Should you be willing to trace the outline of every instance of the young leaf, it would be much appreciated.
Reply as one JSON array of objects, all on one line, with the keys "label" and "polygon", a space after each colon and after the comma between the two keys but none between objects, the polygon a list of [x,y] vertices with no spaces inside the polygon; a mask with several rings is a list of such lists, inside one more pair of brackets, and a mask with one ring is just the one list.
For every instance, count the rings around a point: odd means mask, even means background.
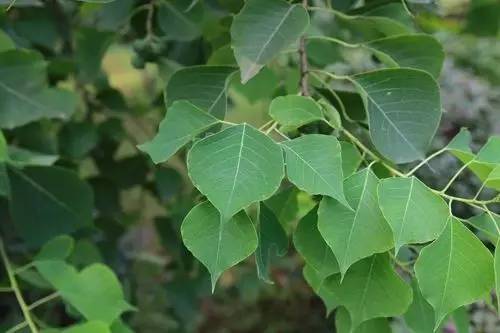
[{"label": "young leaf", "polygon": [[377,318],[366,321],[360,324],[355,330],[351,330],[351,320],[348,311],[344,307],[340,307],[337,311],[335,317],[335,327],[337,333],[391,333],[392,331],[389,322],[386,318]]},{"label": "young leaf", "polygon": [[312,98],[295,95],[290,95],[286,96],[281,96],[273,99],[269,108],[269,113],[272,118],[281,125],[299,127],[308,123],[324,119],[322,112],[319,106]]},{"label": "young leaf", "polygon": [[387,254],[378,254],[358,262],[348,271],[341,284],[339,275],[327,280],[327,288],[333,292],[339,304],[345,307],[349,312],[352,324],[351,331],[355,330],[360,324],[373,318],[395,316],[403,314],[407,309],[411,302],[412,298],[412,289],[397,274],[394,270]]},{"label": "young leaf", "polygon": [[409,328],[415,333],[430,333],[434,331],[435,320],[434,311],[431,305],[426,301],[421,292],[418,285],[416,279],[413,279],[411,283],[413,292],[413,299],[412,303],[408,309],[404,316],[405,321]]},{"label": "young leaf", "polygon": [[63,299],[77,309],[86,319],[101,321],[110,326],[123,312],[133,309],[125,300],[122,288],[116,276],[108,267],[101,264],[94,264],[87,267],[78,273],[74,267],[60,260],[44,260],[35,262],[35,266],[40,273],[60,294]]},{"label": "young leaf", "polygon": [[493,259],[491,254],[476,236],[457,220],[450,217],[444,231],[438,239],[423,249],[415,265],[415,273],[422,293],[426,299],[434,308],[436,317],[435,328],[437,328],[447,314],[461,306],[471,303],[480,299],[490,291],[494,284]]},{"label": "young leaf", "polygon": [[38,53],[24,50],[10,50],[0,54],[0,99],[2,102],[0,106],[0,128],[12,128],[24,125],[30,122],[45,118],[67,118],[76,110],[77,98],[72,92],[56,88],[47,88],[45,73],[46,64],[42,57]]},{"label": "young leaf", "polygon": [[324,197],[321,202],[318,213],[318,227],[321,234],[333,251],[339,263],[340,271],[343,276],[352,264],[366,257],[389,250],[393,247],[393,235],[378,206],[377,193],[377,187],[379,180],[371,170],[367,168],[351,176],[344,181],[347,201],[354,210],[349,209],[334,199]]},{"label": "young leaf", "polygon": [[235,265],[249,256],[256,250],[258,241],[256,232],[252,222],[246,213],[242,211],[230,219],[224,220],[215,207],[208,202],[204,202],[194,207],[185,218],[182,224],[181,229],[182,238],[185,245],[194,256],[207,268],[211,275],[212,291],[215,289],[216,282],[222,273],[229,268]]},{"label": "young leaf", "polygon": [[201,133],[219,122],[215,117],[199,108],[187,101],[175,101],[169,108],[165,117],[160,124],[158,132],[154,138],[150,141],[138,146],[139,149],[150,155],[154,163],[160,163],[166,161],[182,147]]},{"label": "young leaf", "polygon": [[362,161],[362,157],[358,149],[352,143],[345,141],[340,141],[341,148],[343,176],[346,178],[350,176],[356,172],[360,166]]},{"label": "young leaf", "polygon": [[275,257],[281,257],[285,255],[288,250],[288,239],[287,234],[274,214],[265,204],[260,203],[259,215],[258,238],[259,243],[256,252],[256,256],[257,270],[259,278],[269,283],[273,283],[269,275],[269,267]]},{"label": "young leaf", "polygon": [[433,192],[424,184],[415,177],[409,178],[391,178],[383,179],[380,183],[378,189],[379,204],[385,218],[393,231],[395,248],[396,255],[404,244],[425,243],[436,239],[440,234],[446,225],[449,215],[449,210],[447,205],[441,197]]},{"label": "young leaf", "polygon": [[309,24],[309,17],[307,12],[303,6],[297,4],[291,5],[283,0],[250,0],[245,2],[245,5],[239,14],[234,17],[231,29],[232,46],[234,50],[234,54],[241,70],[241,82],[245,83],[258,73],[262,67],[268,63],[271,59],[299,38],[304,32]]},{"label": "young leaf", "polygon": [[187,160],[189,175],[193,183],[221,213],[223,219],[228,219],[242,209],[254,202],[264,200],[270,197],[278,188],[284,175],[284,166],[283,157],[280,147],[266,135],[246,124],[230,127],[218,133],[196,142],[189,152]]},{"label": "young leaf", "polygon": [[166,89],[166,102],[167,110],[175,101],[184,100],[188,101],[197,107],[209,113],[219,119],[224,119],[227,108],[226,88],[229,76],[237,70],[233,67],[221,66],[193,66],[178,70],[172,76],[168,82]]},{"label": "young leaf", "polygon": [[295,231],[293,238],[293,242],[296,249],[304,259],[308,266],[315,270],[317,275],[322,278],[325,278],[339,272],[339,267],[336,259],[332,251],[321,235],[318,229],[318,225],[317,206],[301,219]]},{"label": "young leaf", "polygon": [[365,44],[365,46],[375,51],[380,56],[382,60],[386,60],[392,67],[402,67],[420,69],[429,73],[435,78],[439,77],[444,61],[444,51],[442,45],[432,36],[425,34],[413,34],[409,35],[397,35],[375,40]]},{"label": "young leaf", "polygon": [[311,134],[288,141],[285,141],[281,144],[285,151],[287,175],[290,181],[300,189],[314,195],[320,194],[329,196],[348,206],[344,195],[343,184],[343,176],[341,150],[338,140],[333,136],[317,134]]},{"label": "young leaf", "polygon": [[365,96],[365,102],[369,120],[370,135],[375,146],[383,155],[397,163],[408,163],[424,157],[427,149],[437,129],[441,116],[441,105],[438,85],[431,75],[420,70],[401,68],[399,69],[385,69],[352,76],[352,80],[359,88]]},{"label": "young leaf", "polygon": [[[13,220],[20,234],[30,246],[40,245],[58,235],[70,233],[84,227],[90,226],[92,222],[93,196],[90,186],[78,178],[73,172],[57,167],[30,167],[20,170],[9,166],[8,171],[10,182],[10,209]],[[26,209],[26,207],[36,207],[36,209]]]},{"label": "young leaf", "polygon": [[314,293],[320,297],[324,304],[326,309],[326,315],[328,316],[338,305],[336,300],[336,296],[326,287],[326,280],[328,277],[323,275],[317,271],[309,265],[305,265],[303,269],[303,274],[304,278],[309,286],[313,289]]}]

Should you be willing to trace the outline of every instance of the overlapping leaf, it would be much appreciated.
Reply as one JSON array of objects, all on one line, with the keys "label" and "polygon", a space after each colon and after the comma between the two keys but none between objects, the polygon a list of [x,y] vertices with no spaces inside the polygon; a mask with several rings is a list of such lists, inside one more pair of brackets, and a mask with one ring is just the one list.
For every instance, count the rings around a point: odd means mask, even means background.
[{"label": "overlapping leaf", "polygon": [[330,291],[326,284],[326,281],[329,277],[323,275],[310,266],[306,264],[303,269],[303,274],[304,278],[308,284],[319,297],[320,297],[324,304],[326,309],[326,314],[329,315],[338,305],[335,294]]},{"label": "overlapping leaf", "polygon": [[405,163],[424,158],[427,149],[437,129],[441,116],[441,105],[438,85],[431,75],[420,70],[402,69],[386,69],[355,75],[351,78],[365,96],[365,102],[369,117],[370,136],[376,148],[386,157],[397,163]]},{"label": "overlapping leaf", "polygon": [[296,4],[292,5],[283,0],[250,0],[245,2],[245,5],[239,14],[234,17],[231,29],[232,45],[236,59],[241,71],[241,82],[245,83],[258,73],[262,67],[275,57],[280,52],[298,39],[306,29],[309,23],[309,19],[307,11],[300,5]]},{"label": "overlapping leaf", "polygon": [[435,310],[435,329],[442,322],[446,315],[461,306],[469,304],[482,298],[494,287],[493,257],[490,252],[472,232],[456,219],[450,217],[445,229],[439,238],[421,251],[420,255],[415,265],[415,271],[422,294]]},{"label": "overlapping leaf", "polygon": [[281,149],[277,144],[264,134],[247,124],[242,124],[231,127],[197,142],[189,152],[187,160],[189,175],[194,184],[219,211],[224,219],[228,219],[242,209],[254,202],[264,200],[270,197],[278,188],[284,175],[284,164]]},{"label": "overlapping leaf", "polygon": [[199,108],[187,101],[176,101],[169,107],[166,117],[162,120],[157,134],[152,140],[139,146],[139,149],[149,154],[155,163],[160,163],[166,161],[182,147],[190,141],[197,135],[201,133],[219,122],[215,117]]},{"label": "overlapping leaf", "polygon": [[217,209],[208,202],[204,202],[194,207],[185,218],[182,224],[181,231],[183,241],[186,246],[199,261],[207,268],[211,275],[212,287],[214,291],[217,280],[223,272],[246,258],[256,250],[258,242],[257,234],[252,222],[246,213],[242,211],[230,219],[223,219]]},{"label": "overlapping leaf", "polygon": [[434,331],[435,319],[434,311],[431,305],[426,301],[421,292],[419,288],[418,283],[414,278],[411,284],[412,284],[413,296],[413,300],[408,310],[404,315],[405,322],[408,326],[415,333],[429,333]]},{"label": "overlapping leaf", "polygon": [[320,233],[331,248],[338,261],[341,272],[343,276],[352,264],[373,254],[385,252],[394,246],[392,233],[380,210],[377,198],[377,188],[379,181],[373,172],[368,168],[354,174],[344,181],[344,185],[347,201],[353,210],[346,207],[335,200],[327,197],[322,199],[318,213],[319,217],[318,226]]},{"label": "overlapping leaf", "polygon": [[269,113],[272,118],[281,125],[299,127],[308,123],[323,119],[323,115],[319,105],[312,99],[313,98],[295,95],[290,95],[286,96],[281,96],[273,99],[269,109]]}]

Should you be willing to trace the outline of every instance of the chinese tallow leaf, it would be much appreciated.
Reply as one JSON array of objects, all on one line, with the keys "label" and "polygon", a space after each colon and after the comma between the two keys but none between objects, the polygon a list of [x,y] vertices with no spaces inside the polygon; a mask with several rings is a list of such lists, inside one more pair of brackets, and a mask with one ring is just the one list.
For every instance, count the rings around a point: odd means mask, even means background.
[{"label": "chinese tallow leaf", "polygon": [[72,252],[74,248],[74,240],[70,236],[64,235],[60,235],[45,243],[42,247],[39,252],[34,259],[35,261],[58,260],[65,260]]},{"label": "chinese tallow leaf", "polygon": [[378,70],[352,76],[351,79],[361,91],[364,96],[369,122],[370,136],[376,148],[387,158],[397,163],[406,163],[424,158],[427,149],[437,129],[441,116],[441,106],[439,90],[437,83],[431,75],[420,70],[401,68]]},{"label": "chinese tallow leaf", "polygon": [[500,237],[500,216],[492,212],[484,212],[480,214],[472,217],[467,220],[467,223],[471,225],[479,231],[478,235],[489,240],[492,244],[496,244]]},{"label": "chinese tallow leaf", "polygon": [[[78,178],[74,172],[57,167],[29,167],[22,169],[8,167],[8,173],[10,181],[10,208],[12,219],[20,234],[30,246],[40,245],[58,235],[71,233],[81,228],[90,226],[92,222],[93,196],[90,186]],[[26,209],[26,207],[36,207],[36,209]]]},{"label": "chinese tallow leaf", "polygon": [[272,264],[275,257],[282,257],[288,252],[288,236],[272,210],[262,203],[260,203],[259,213],[258,238],[258,246],[256,252],[257,271],[259,278],[269,283],[272,283],[269,272],[270,266]]},{"label": "chinese tallow leaf", "polygon": [[500,191],[500,164],[498,164],[489,174],[486,180],[485,181],[485,185],[491,188],[493,188],[499,191]]},{"label": "chinese tallow leaf", "polygon": [[299,127],[308,123],[323,119],[323,115],[318,103],[309,97],[294,95],[290,95],[286,96],[281,96],[273,99],[269,108],[269,113],[272,118],[281,125]]},{"label": "chinese tallow leaf", "polygon": [[270,197],[278,188],[284,175],[284,164],[281,149],[273,140],[248,124],[242,124],[230,127],[195,143],[188,154],[187,161],[189,175],[193,183],[219,211],[224,219],[228,219],[242,209],[254,202],[262,201]]},{"label": "chinese tallow leaf", "polygon": [[20,50],[12,50],[0,53],[0,128],[6,128],[10,129],[27,124],[27,123],[45,118],[68,118],[76,109],[77,100],[76,95],[69,91],[57,88],[51,88],[47,87],[46,76],[46,64],[41,55],[35,52]]},{"label": "chinese tallow leaf", "polygon": [[283,0],[248,0],[239,14],[234,17],[231,27],[231,35],[234,54],[241,71],[241,82],[245,83],[258,73],[264,65],[274,58],[277,54],[285,49],[298,39],[304,32],[309,24],[309,17],[307,12],[304,7],[298,4],[290,4]]},{"label": "chinese tallow leaf", "polygon": [[296,249],[304,259],[308,266],[315,270],[317,275],[322,278],[325,278],[339,272],[339,267],[336,259],[332,251],[321,235],[318,229],[318,225],[317,206],[300,220],[294,233],[293,242]]},{"label": "chinese tallow leaf", "polygon": [[377,253],[385,252],[393,247],[393,237],[391,229],[385,220],[379,207],[377,196],[377,187],[380,179],[367,167],[344,180],[344,187],[347,201],[354,210],[349,209],[335,200],[325,196],[321,202],[318,213],[318,227],[321,234],[333,251],[340,267],[340,271],[343,276],[353,263]]},{"label": "chinese tallow leaf", "polygon": [[3,134],[1,130],[0,132],[0,162],[5,162],[8,158],[8,152],[7,143]]},{"label": "chinese tallow leaf", "polygon": [[63,300],[70,304],[88,320],[98,320],[110,325],[124,312],[133,308],[125,301],[123,291],[118,279],[113,272],[107,266],[100,264],[93,264],[85,268],[79,272],[72,266],[60,260],[41,260],[35,262],[35,266],[39,272],[60,294]]},{"label": "chinese tallow leaf", "polygon": [[360,324],[355,330],[351,330],[351,320],[348,311],[344,307],[340,307],[337,311],[335,317],[335,327],[337,333],[392,333],[391,326],[390,328],[389,321],[385,318],[377,318],[366,321]]},{"label": "chinese tallow leaf", "polygon": [[34,166],[48,166],[52,165],[59,159],[58,155],[49,154],[41,153],[13,146],[8,146],[9,163],[12,165],[17,167]]},{"label": "chinese tallow leaf", "polygon": [[422,250],[415,264],[415,272],[422,294],[435,310],[435,329],[448,314],[461,306],[466,305],[478,300],[487,295],[494,285],[493,258],[490,252],[474,234],[455,218],[450,217],[445,229],[437,240]]},{"label": "chinese tallow leaf", "polygon": [[365,46],[373,50],[384,61],[393,67],[404,67],[424,70],[436,78],[439,77],[444,61],[444,51],[442,45],[432,36],[425,34],[414,34],[412,35],[397,35],[375,40],[365,44]]},{"label": "chinese tallow leaf", "polygon": [[212,290],[214,290],[217,280],[224,271],[240,262],[249,256],[256,250],[258,243],[256,231],[252,222],[246,213],[242,211],[230,219],[223,219],[217,209],[208,202],[204,202],[194,207],[185,218],[181,227],[181,233],[184,244],[189,250],[208,270],[211,276]]},{"label": "chinese tallow leaf", "polygon": [[404,315],[405,322],[410,329],[415,333],[430,333],[434,331],[435,320],[434,311],[431,305],[426,301],[421,292],[418,286],[416,279],[413,279],[411,284],[413,292],[413,300],[410,306],[407,311]]},{"label": "chinese tallow leaf", "polygon": [[361,154],[357,148],[351,143],[346,141],[340,141],[341,148],[342,162],[343,176],[346,178],[350,176],[356,172],[361,164],[362,160]]},{"label": "chinese tallow leaf", "polygon": [[500,299],[500,240],[499,240],[496,245],[495,253],[494,258],[494,262],[495,280],[495,287],[497,299]]},{"label": "chinese tallow leaf", "polygon": [[348,310],[351,320],[351,330],[353,331],[362,323],[374,318],[396,316],[403,314],[409,306],[412,300],[412,292],[411,287],[404,282],[394,270],[387,254],[377,254],[358,262],[351,267],[341,282],[341,277],[338,275],[327,280],[327,288],[332,291],[336,298],[337,302]]},{"label": "chinese tallow leaf", "polygon": [[223,119],[226,113],[227,107],[227,97],[226,90],[228,79],[232,73],[236,70],[234,67],[222,66],[191,66],[193,67],[182,68],[174,73],[168,82],[165,94],[167,109],[177,100],[187,100],[197,107],[211,114],[219,119]]},{"label": "chinese tallow leaf", "polygon": [[454,155],[462,161],[466,161],[467,162],[474,158],[474,154],[472,152],[470,148],[470,143],[472,139],[469,130],[465,128],[461,128],[458,134],[450,141],[446,147],[446,150],[450,151]]},{"label": "chinese tallow leaf", "polygon": [[424,184],[415,177],[409,178],[388,178],[381,181],[378,188],[378,195],[380,207],[386,220],[393,231],[395,248],[397,254],[402,245],[420,243],[425,243],[436,239],[444,228],[447,222],[449,215],[449,210],[447,205],[441,197],[433,192]]},{"label": "chinese tallow leaf", "polygon": [[335,295],[326,287],[326,281],[329,276],[324,276],[317,271],[311,266],[306,264],[303,269],[303,274],[304,278],[309,286],[313,289],[314,293],[320,297],[324,304],[326,309],[326,314],[328,315],[338,306]]},{"label": "chinese tallow leaf", "polygon": [[167,109],[167,114],[160,124],[158,132],[152,140],[137,147],[150,155],[154,163],[160,163],[166,161],[182,147],[190,141],[194,139],[196,135],[200,134],[212,126],[219,122],[215,117],[199,108],[187,101],[176,101]]},{"label": "chinese tallow leaf", "polygon": [[172,1],[163,1],[159,7],[157,17],[159,26],[164,33],[162,37],[168,40],[189,41],[198,38],[201,34],[201,22],[203,19],[203,13],[202,6],[197,0],[192,8],[186,1],[178,0]]},{"label": "chinese tallow leaf", "polygon": [[105,323],[101,321],[91,321],[81,324],[77,324],[61,330],[57,329],[45,329],[40,332],[42,333],[90,333],[88,332],[97,333],[111,333],[109,326]]},{"label": "chinese tallow leaf", "polygon": [[15,47],[15,45],[9,36],[2,30],[0,30],[0,52],[2,52],[16,48]]},{"label": "chinese tallow leaf", "polygon": [[315,134],[311,134],[288,141],[283,141],[282,146],[285,152],[287,178],[300,189],[310,194],[319,195],[326,195],[337,200],[348,207],[344,194],[343,185],[343,173],[342,166],[341,147],[338,141],[335,137],[329,135]]},{"label": "chinese tallow leaf", "polygon": [[4,162],[0,162],[0,197],[3,196],[8,197],[10,194],[10,187],[6,164]]}]

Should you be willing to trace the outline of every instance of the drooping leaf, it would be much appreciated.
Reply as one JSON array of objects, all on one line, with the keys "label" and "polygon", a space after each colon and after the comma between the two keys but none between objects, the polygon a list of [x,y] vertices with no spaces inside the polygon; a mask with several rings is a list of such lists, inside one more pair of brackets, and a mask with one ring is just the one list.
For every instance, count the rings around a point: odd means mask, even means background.
[{"label": "drooping leaf", "polygon": [[412,298],[412,289],[397,274],[394,270],[387,254],[378,254],[362,260],[352,266],[347,273],[341,284],[339,275],[327,280],[327,287],[333,292],[337,299],[338,303],[346,308],[350,315],[352,325],[350,330],[355,330],[361,323],[374,318],[396,316],[403,314],[410,305]]},{"label": "drooping leaf", "polygon": [[419,69],[426,71],[435,78],[439,77],[444,61],[444,51],[442,45],[432,36],[424,34],[415,34],[411,35],[397,35],[375,40],[364,44],[369,48],[373,50],[380,56],[383,61],[387,61],[392,67],[403,67]]},{"label": "drooping leaf", "polygon": [[168,109],[167,114],[160,124],[158,132],[154,138],[150,141],[138,146],[139,149],[150,155],[154,163],[159,163],[164,162],[190,141],[197,135],[205,131],[219,122],[216,118],[187,101],[175,101]]},{"label": "drooping leaf", "polygon": [[385,318],[377,318],[366,321],[360,324],[355,330],[351,330],[351,320],[348,311],[344,307],[340,307],[336,312],[335,321],[336,332],[339,333],[391,333],[392,330],[387,319]]},{"label": "drooping leaf", "polygon": [[87,267],[79,272],[73,267],[60,260],[44,260],[35,262],[35,266],[40,273],[60,294],[62,298],[80,312],[86,319],[101,321],[109,326],[124,312],[133,309],[125,300],[122,288],[116,276],[108,267],[101,264],[94,264]]},{"label": "drooping leaf", "polygon": [[281,125],[299,127],[308,123],[323,119],[323,115],[319,105],[312,99],[313,98],[295,95],[289,95],[274,98],[269,108],[269,113],[272,118]]},{"label": "drooping leaf", "polygon": [[189,175],[193,183],[219,211],[224,219],[228,219],[242,209],[254,202],[264,200],[270,197],[278,188],[284,175],[284,164],[281,148],[268,137],[248,124],[242,124],[230,127],[218,133],[196,142],[188,154],[187,160]]},{"label": "drooping leaf", "polygon": [[[42,244],[58,235],[71,233],[81,228],[90,226],[92,222],[93,196],[90,186],[78,178],[73,172],[57,167],[30,167],[20,170],[9,166],[8,171],[10,182],[10,208],[12,219],[20,234],[28,244],[34,246]],[[36,207],[36,209],[26,209],[26,207]]]},{"label": "drooping leaf", "polygon": [[215,289],[216,282],[223,272],[246,258],[256,250],[258,243],[258,238],[252,222],[246,213],[242,211],[230,219],[224,220],[217,209],[208,202],[204,202],[194,207],[185,218],[182,224],[181,229],[182,238],[185,245],[189,250],[208,270],[211,275],[212,291]]},{"label": "drooping leaf", "polygon": [[7,128],[9,129],[23,125],[33,121],[45,118],[67,118],[76,110],[77,98],[72,92],[58,88],[48,88],[46,81],[46,64],[42,57],[38,53],[24,50],[10,50],[0,54],[0,105],[0,128]]},{"label": "drooping leaf", "polygon": [[173,0],[175,1],[165,1],[160,4],[157,16],[158,23],[164,34],[162,37],[168,40],[189,41],[198,38],[201,34],[202,31],[200,26],[203,18],[203,10],[202,5],[198,2],[191,7],[189,3],[193,1]]},{"label": "drooping leaf", "polygon": [[348,206],[344,195],[343,184],[344,177],[342,167],[341,147],[337,139],[333,136],[317,134],[311,134],[288,141],[285,141],[281,144],[285,151],[287,175],[290,181],[300,189],[311,194],[319,194],[329,196]]},{"label": "drooping leaf", "polygon": [[409,244],[429,242],[437,238],[444,228],[448,220],[449,214],[448,206],[440,196],[434,193],[424,184],[415,177],[409,178],[388,178],[381,181],[378,188],[378,195],[380,207],[386,220],[393,231],[395,248],[397,254],[401,246]]},{"label": "drooping leaf", "polygon": [[318,229],[318,225],[317,206],[304,217],[301,220],[297,226],[293,238],[293,242],[296,249],[304,259],[308,266],[315,270],[316,274],[319,277],[323,279],[339,272],[339,267],[336,259],[332,251],[321,235]]},{"label": "drooping leaf", "polygon": [[373,254],[385,252],[393,247],[393,238],[391,230],[384,218],[378,204],[377,195],[377,188],[379,181],[373,172],[367,168],[347,178],[344,182],[344,187],[347,200],[353,211],[333,199],[324,196],[321,202],[318,213],[318,227],[321,234],[332,250],[339,264],[340,272],[344,275],[352,264]]},{"label": "drooping leaf", "polygon": [[276,56],[281,51],[297,40],[305,30],[309,24],[309,17],[307,11],[299,4],[292,5],[282,0],[250,0],[245,2],[245,5],[238,15],[234,17],[231,29],[232,45],[236,59],[239,65],[241,72],[241,82],[245,83],[259,72],[261,68]]},{"label": "drooping leaf", "polygon": [[435,319],[433,307],[426,301],[421,292],[418,285],[416,279],[413,279],[411,285],[412,283],[413,296],[413,300],[408,310],[404,315],[405,322],[411,330],[415,333],[427,333],[434,332]]},{"label": "drooping leaf", "polygon": [[314,293],[320,297],[324,304],[326,309],[326,315],[328,316],[338,305],[336,297],[326,286],[325,280],[330,277],[320,275],[315,269],[310,266],[306,264],[303,269],[303,274],[304,278],[309,286],[313,289]]},{"label": "drooping leaf", "polygon": [[376,148],[386,157],[397,163],[404,163],[411,162],[424,157],[427,149],[437,129],[441,116],[441,105],[438,85],[431,75],[420,70],[397,68],[399,69],[385,69],[352,76],[352,79],[364,95],[366,107],[369,117],[370,136]]},{"label": "drooping leaf", "polygon": [[259,278],[269,283],[273,283],[269,274],[270,266],[275,258],[284,256],[288,250],[288,237],[280,223],[272,211],[264,204],[260,202],[259,217],[259,223],[257,231],[258,237],[258,246],[255,254],[257,266],[257,270]]},{"label": "drooping leaf", "polygon": [[229,76],[236,70],[234,67],[222,66],[193,66],[178,70],[172,76],[168,82],[166,90],[166,102],[167,110],[175,101],[184,100],[188,101],[197,107],[209,113],[219,119],[223,119],[226,113],[227,105],[226,86]]},{"label": "drooping leaf", "polygon": [[340,141],[341,148],[343,176],[346,178],[350,176],[356,172],[361,164],[362,160],[362,157],[359,151],[352,143],[345,141]]},{"label": "drooping leaf", "polygon": [[433,307],[435,311],[435,329],[448,314],[459,307],[476,301],[486,295],[492,288],[494,284],[493,259],[492,255],[476,236],[457,220],[453,218],[449,218],[446,228],[438,239],[423,249],[415,265],[415,271],[419,286],[425,298]]}]

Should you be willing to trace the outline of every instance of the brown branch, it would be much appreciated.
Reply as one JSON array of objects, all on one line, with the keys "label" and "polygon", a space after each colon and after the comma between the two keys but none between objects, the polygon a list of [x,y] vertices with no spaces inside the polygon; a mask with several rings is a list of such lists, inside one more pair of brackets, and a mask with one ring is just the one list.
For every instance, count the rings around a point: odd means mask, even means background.
[{"label": "brown branch", "polygon": [[[305,36],[301,36],[299,43],[299,50],[298,48],[299,59],[300,77],[299,86],[301,95],[305,96],[309,96],[308,73],[308,63],[306,50],[305,43]],[[303,5],[307,11],[308,5],[307,0],[303,0]]]}]

